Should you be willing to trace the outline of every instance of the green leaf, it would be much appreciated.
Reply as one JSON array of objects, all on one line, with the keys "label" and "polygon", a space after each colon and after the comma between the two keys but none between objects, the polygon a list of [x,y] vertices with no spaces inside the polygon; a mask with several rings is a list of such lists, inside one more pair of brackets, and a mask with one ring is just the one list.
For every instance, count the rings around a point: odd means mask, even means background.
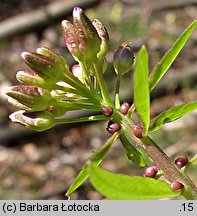
[{"label": "green leaf", "polygon": [[89,175],[88,174],[87,167],[88,169],[87,163],[89,162],[93,162],[97,165],[99,165],[102,161],[108,152],[112,145],[118,137],[119,135],[118,131],[117,133],[113,134],[100,148],[96,149],[94,153],[90,156],[86,163],[85,162],[82,169],[75,179],[73,183],[70,187],[66,193],[66,196],[69,196],[87,179]]},{"label": "green leaf", "polygon": [[130,160],[135,164],[139,165],[141,167],[145,167],[146,165],[146,163],[143,157],[139,151],[130,143],[124,134],[121,134],[119,138],[120,138],[121,142],[127,153],[127,155],[129,159]]},{"label": "green leaf", "polygon": [[172,48],[168,50],[161,60],[154,68],[150,75],[149,80],[149,88],[151,92],[153,89],[169,68],[187,41],[189,37],[195,28],[197,24],[197,20],[195,20],[183,33],[176,41],[172,47]]},{"label": "green leaf", "polygon": [[174,121],[183,116],[197,109],[197,101],[194,101],[186,104],[182,104],[171,108],[167,110],[160,114],[152,121],[151,126],[149,130],[149,132],[152,132],[158,130],[166,123],[168,123]]},{"label": "green leaf", "polygon": [[136,67],[134,75],[134,101],[135,107],[141,119],[142,123],[144,127],[144,135],[147,135],[150,121],[150,97],[149,88],[148,75],[149,71],[148,66],[148,55],[145,46],[142,46],[142,47],[139,52],[136,64]]},{"label": "green leaf", "polygon": [[91,164],[88,171],[89,171],[89,175],[91,182],[96,189],[97,190],[103,195],[112,200],[138,200],[157,199],[167,197],[175,197],[181,194],[179,193],[181,192],[176,192],[172,191],[170,185],[165,182],[158,180],[150,178],[147,178],[136,176],[131,177],[129,176],[118,174],[114,174],[96,166],[93,164]]}]

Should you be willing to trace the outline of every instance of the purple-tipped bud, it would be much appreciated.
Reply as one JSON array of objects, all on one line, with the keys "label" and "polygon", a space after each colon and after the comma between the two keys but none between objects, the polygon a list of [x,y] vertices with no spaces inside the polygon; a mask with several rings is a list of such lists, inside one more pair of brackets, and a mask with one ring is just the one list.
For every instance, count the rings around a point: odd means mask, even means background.
[{"label": "purple-tipped bud", "polygon": [[75,7],[73,11],[73,26],[69,21],[65,20],[62,23],[64,40],[68,49],[71,53],[75,59],[80,61],[84,59],[88,59],[89,60],[94,59],[97,54],[100,50],[100,39],[98,33],[89,19],[84,13],[82,9],[78,7]]},{"label": "purple-tipped bud", "polygon": [[131,68],[134,62],[134,56],[131,47],[130,43],[123,43],[115,52],[114,54],[113,63],[115,71],[117,74],[121,74],[122,75],[128,72]]},{"label": "purple-tipped bud", "polygon": [[21,110],[13,113],[9,116],[11,120],[12,121],[16,123],[22,124],[23,125],[29,128],[33,129],[37,131],[43,131],[48,129],[54,126],[55,122],[55,120],[52,114],[46,111],[40,112],[34,112],[29,113],[24,111],[25,110]]},{"label": "purple-tipped bud", "polygon": [[110,106],[106,106],[102,108],[102,114],[107,117],[110,117],[113,113],[113,108]]},{"label": "purple-tipped bud", "polygon": [[145,168],[144,173],[144,175],[142,176],[147,177],[154,178],[158,171],[158,167],[154,166],[152,166]]},{"label": "purple-tipped bud", "polygon": [[10,97],[11,97],[20,103],[29,108],[28,110],[35,111],[39,111],[47,109],[50,106],[52,99],[51,95],[49,91],[41,88],[40,87],[21,85],[17,85],[19,86],[14,86],[8,87],[5,89],[5,93]]},{"label": "purple-tipped bud", "polygon": [[111,134],[113,134],[121,129],[121,128],[120,124],[110,121],[109,121],[107,125],[106,130]]},{"label": "purple-tipped bud", "polygon": [[63,57],[58,54],[54,51],[49,48],[48,48],[44,46],[42,47],[37,49],[37,53],[42,55],[47,56],[53,59],[56,59],[57,61],[61,61]]},{"label": "purple-tipped bud", "polygon": [[22,57],[29,66],[36,71],[40,72],[41,74],[42,72],[42,70],[47,68],[48,69],[53,68],[54,66],[57,62],[57,60],[53,58],[36,53],[32,52],[31,53],[27,52],[22,52],[21,55]]},{"label": "purple-tipped bud", "polygon": [[11,97],[8,97],[8,101],[11,105],[20,110],[30,111],[29,112],[33,111],[35,110],[31,110],[33,109],[23,104],[16,100]]},{"label": "purple-tipped bud", "polygon": [[176,163],[177,167],[181,169],[182,168],[188,163],[188,158],[187,157],[183,155],[184,156],[179,156],[175,161],[175,165]]},{"label": "purple-tipped bud", "polygon": [[143,126],[140,124],[135,124],[132,126],[134,135],[138,138],[142,138],[143,134]]},{"label": "purple-tipped bud", "polygon": [[20,71],[18,72],[17,72],[16,76],[17,80],[23,84],[28,85],[41,87],[46,89],[51,90],[53,86],[53,84],[51,84],[48,82],[47,82],[41,77],[36,73],[33,71]]},{"label": "purple-tipped bud", "polygon": [[184,187],[184,186],[181,182],[177,181],[173,182],[172,181],[171,186],[172,190],[176,191],[177,190],[183,189]]},{"label": "purple-tipped bud", "polygon": [[129,103],[125,101],[126,102],[123,102],[120,108],[120,112],[124,115],[126,115],[127,114],[130,107],[130,104]]},{"label": "purple-tipped bud", "polygon": [[103,58],[106,54],[108,52],[109,42],[109,36],[107,31],[105,27],[101,22],[96,19],[95,19],[93,23],[93,24],[96,29],[98,34],[101,39],[100,52],[96,55],[100,58]]},{"label": "purple-tipped bud", "polygon": [[41,77],[47,82],[51,82],[55,83],[61,79],[66,71],[65,64],[64,64],[56,59],[45,55],[42,55],[38,53],[33,53],[23,52],[21,55],[22,57],[25,61],[27,65],[31,68]]},{"label": "purple-tipped bud", "polygon": [[62,23],[63,35],[65,43],[68,49],[73,56],[76,60],[81,60],[83,59],[83,55],[80,50],[79,47],[79,43],[77,39],[76,33],[74,27],[69,21],[65,20],[63,20]]}]

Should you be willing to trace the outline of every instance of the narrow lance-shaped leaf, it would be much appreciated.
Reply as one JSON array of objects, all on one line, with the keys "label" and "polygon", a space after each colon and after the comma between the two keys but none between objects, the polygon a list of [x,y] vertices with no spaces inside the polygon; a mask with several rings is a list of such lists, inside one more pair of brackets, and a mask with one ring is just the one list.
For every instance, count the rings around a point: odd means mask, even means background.
[{"label": "narrow lance-shaped leaf", "polygon": [[142,47],[139,52],[136,64],[136,67],[134,75],[134,102],[136,110],[139,115],[141,120],[144,127],[144,134],[142,135],[147,135],[150,121],[150,97],[149,88],[148,75],[149,71],[148,66],[148,55],[145,46],[142,46]]},{"label": "narrow lance-shaped leaf", "polygon": [[172,47],[172,48],[168,50],[161,60],[155,67],[151,73],[149,79],[149,88],[151,92],[153,89],[169,68],[187,41],[189,37],[195,28],[197,24],[197,20],[195,20],[183,33],[176,41]]},{"label": "narrow lance-shaped leaf", "polygon": [[163,181],[158,180],[150,178],[147,178],[136,176],[131,177],[126,175],[118,174],[114,174],[107,171],[92,164],[91,164],[88,170],[89,171],[89,175],[91,182],[96,189],[103,195],[112,200],[140,200],[157,199],[167,197],[175,197],[180,195],[180,192],[176,192],[172,191],[170,185]]},{"label": "narrow lance-shaped leaf", "polygon": [[80,172],[75,179],[73,183],[70,187],[66,193],[66,196],[69,196],[87,179],[89,175],[87,170],[88,166],[87,167],[87,162],[93,162],[97,165],[99,165],[102,161],[108,152],[112,145],[118,137],[119,135],[119,133],[117,132],[107,140],[105,144],[103,144],[100,148],[96,149],[94,153],[90,156],[86,163],[83,165],[83,169]]},{"label": "narrow lance-shaped leaf", "polygon": [[197,101],[194,101],[186,104],[182,104],[171,108],[167,110],[160,114],[152,121],[151,126],[149,130],[149,132],[152,132],[158,130],[166,123],[168,123],[174,121],[183,116],[197,109]]}]

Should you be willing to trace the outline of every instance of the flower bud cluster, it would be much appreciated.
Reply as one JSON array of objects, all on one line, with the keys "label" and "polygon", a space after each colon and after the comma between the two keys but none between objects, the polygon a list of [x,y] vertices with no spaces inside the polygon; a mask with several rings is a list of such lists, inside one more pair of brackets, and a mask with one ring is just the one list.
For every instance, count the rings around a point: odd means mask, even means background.
[{"label": "flower bud cluster", "polygon": [[[56,121],[56,117],[62,116],[68,111],[75,109],[91,109],[95,104],[91,101],[95,101],[91,93],[90,84],[92,88],[95,79],[92,75],[92,70],[89,66],[91,62],[98,58],[102,64],[102,71],[106,70],[106,66],[104,58],[108,49],[109,36],[103,24],[97,20],[92,23],[80,7],[75,7],[73,11],[73,24],[66,20],[62,22],[63,35],[66,46],[72,55],[78,63],[74,65],[70,71],[68,66],[64,58],[49,48],[45,47],[38,48],[36,52],[23,52],[21,55],[24,60],[31,70],[27,70],[19,71],[16,75],[17,80],[23,85],[12,86],[5,89],[5,93],[9,96],[7,100],[19,110],[14,113],[10,116],[11,120],[15,122],[20,123],[26,126],[39,131],[47,129],[53,126]],[[84,70],[84,64],[88,69],[85,74]],[[89,79],[86,79],[87,72],[89,73]]]},{"label": "flower bud cluster", "polygon": [[75,59],[75,60],[80,61],[94,61],[94,60],[97,56],[97,55],[101,50],[104,45],[100,45],[104,43],[103,41],[101,44],[101,40],[104,41],[106,36],[103,34],[104,28],[100,22],[94,21],[94,25],[84,13],[82,9],[78,7],[75,7],[73,11],[73,24],[72,24],[67,20],[62,21],[62,25],[64,40],[68,49]]},{"label": "flower bud cluster", "polygon": [[[22,84],[6,88],[5,91],[8,96],[8,101],[19,110],[14,113],[10,116],[11,120],[32,128],[39,131],[47,129],[51,127],[58,122],[58,117],[64,115],[67,111],[84,109],[97,111],[101,110],[104,116],[109,117],[113,115],[113,108],[107,105],[101,108],[103,104],[110,104],[111,100],[103,78],[103,73],[107,67],[105,56],[108,50],[109,44],[109,36],[103,24],[99,20],[90,21],[81,8],[75,7],[73,10],[73,23],[67,20],[62,21],[62,27],[63,35],[66,46],[74,58],[77,62],[70,70],[64,58],[52,50],[44,46],[40,48],[35,52],[22,52],[21,56],[31,70],[21,70],[16,75],[17,80]],[[129,43],[124,43],[115,51],[114,58],[114,67],[117,73],[123,74],[130,70],[133,63],[134,57]],[[113,122],[109,122],[107,129],[109,133],[113,134],[120,129],[120,124]],[[119,111],[126,116],[130,106],[128,103],[124,102]]]},{"label": "flower bud cluster", "polygon": [[[9,96],[8,101],[19,110],[10,115],[10,119],[14,122],[20,123],[35,130],[40,131],[45,130],[55,125],[55,120],[52,113],[49,108],[53,105],[54,109],[56,106],[56,102],[51,93],[53,89],[57,88],[57,82],[63,79],[66,73],[68,73],[68,67],[62,57],[57,54],[53,51],[45,47],[43,47],[34,52],[29,53],[24,51],[21,55],[26,63],[32,70],[19,71],[16,75],[17,80],[23,84],[5,88],[5,93]],[[61,109],[64,110],[64,114],[66,109]]]}]

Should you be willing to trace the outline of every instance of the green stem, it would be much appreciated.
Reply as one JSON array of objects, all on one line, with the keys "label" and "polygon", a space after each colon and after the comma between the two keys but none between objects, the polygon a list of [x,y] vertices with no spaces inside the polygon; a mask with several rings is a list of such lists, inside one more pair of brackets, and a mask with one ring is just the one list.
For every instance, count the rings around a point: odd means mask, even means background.
[{"label": "green stem", "polygon": [[154,141],[149,137],[142,137],[144,138],[140,139],[141,143],[139,142],[137,143],[141,145],[139,146],[144,146],[144,148],[159,168],[163,171],[165,176],[170,182],[179,181],[184,184],[184,189],[182,195],[187,199],[197,199],[197,188],[189,178],[188,176],[184,175],[162,150],[158,147]]},{"label": "green stem", "polygon": [[98,61],[99,60],[95,60],[93,63],[93,65],[95,72],[96,78],[98,82],[99,86],[100,87],[102,96],[105,101],[108,105],[113,106],[113,102],[112,102],[107,89],[105,81],[104,82],[102,71],[99,66]]},{"label": "green stem", "polygon": [[135,108],[134,103],[133,103],[128,111],[127,115],[128,115],[130,118],[135,110]]},{"label": "green stem", "polygon": [[197,153],[190,161],[191,166],[192,165],[197,164]]},{"label": "green stem", "polygon": [[83,92],[73,88],[67,87],[56,85],[54,87],[55,90],[60,90],[64,92],[64,93],[61,94],[70,93],[78,95],[85,97],[88,95],[84,93]]},{"label": "green stem", "polygon": [[95,91],[94,90],[94,88],[91,78],[91,74],[90,73],[91,69],[89,67],[89,72],[87,67],[89,63],[87,62],[80,62],[80,65],[82,69],[84,77],[84,79],[83,77],[84,81],[86,81],[91,90]]},{"label": "green stem", "polygon": [[[85,104],[95,105],[94,102],[95,101],[89,98],[85,98],[75,97],[77,96],[73,97],[69,97],[64,95],[59,95],[57,96],[53,96],[53,100],[54,99],[58,101],[66,102],[70,103]],[[54,103],[58,103],[60,102],[56,102]]]},{"label": "green stem", "polygon": [[116,109],[120,109],[120,101],[119,97],[120,83],[122,77],[123,76],[119,74],[117,77],[115,91],[115,100],[114,98],[115,102],[115,105]]},{"label": "green stem", "polygon": [[56,100],[54,99],[52,103],[53,105],[62,106],[63,106],[71,110],[90,110],[101,111],[101,109],[100,105],[88,104],[86,104],[75,101],[70,102],[66,101],[62,101]]},{"label": "green stem", "polygon": [[72,74],[72,73],[68,75],[66,74],[63,80],[64,81],[70,85],[74,88],[78,90],[78,91],[82,93],[82,94],[79,95],[84,95],[88,98],[92,98],[95,102],[95,104],[99,104],[101,103],[101,99],[98,94],[95,94],[95,92],[91,92],[90,89],[89,89],[76,77]]},{"label": "green stem", "polygon": [[78,118],[74,119],[56,119],[55,123],[57,124],[61,124],[74,123],[84,122],[97,121],[107,120],[107,117],[106,117],[102,115],[94,115],[96,116],[91,116]]}]

